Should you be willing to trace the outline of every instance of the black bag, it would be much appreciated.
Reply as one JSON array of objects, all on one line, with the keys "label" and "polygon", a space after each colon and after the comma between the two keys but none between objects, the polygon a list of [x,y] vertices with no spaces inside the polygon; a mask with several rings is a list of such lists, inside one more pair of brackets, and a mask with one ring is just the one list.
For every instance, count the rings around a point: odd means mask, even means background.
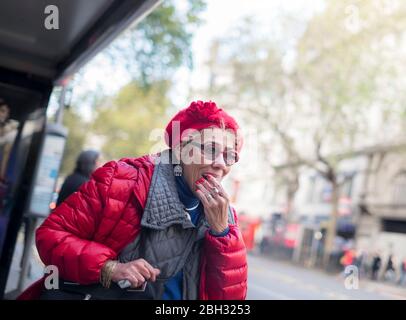
[{"label": "black bag", "polygon": [[76,283],[68,282],[60,279],[59,284],[59,289],[44,289],[40,296],[40,300],[147,300],[154,299],[150,285],[145,281],[143,288],[127,288],[123,289],[112,281],[110,288],[104,288],[101,284],[83,285]]}]

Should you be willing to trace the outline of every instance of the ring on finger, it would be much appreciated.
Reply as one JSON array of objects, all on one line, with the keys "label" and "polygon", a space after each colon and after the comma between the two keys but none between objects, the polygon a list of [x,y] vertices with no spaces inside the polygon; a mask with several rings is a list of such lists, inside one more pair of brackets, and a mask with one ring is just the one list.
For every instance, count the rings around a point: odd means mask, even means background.
[{"label": "ring on finger", "polygon": [[219,189],[215,187],[213,187],[212,190],[211,194],[213,197],[218,195],[219,193]]},{"label": "ring on finger", "polygon": [[206,196],[207,200],[209,201],[214,197],[209,193],[207,193]]}]

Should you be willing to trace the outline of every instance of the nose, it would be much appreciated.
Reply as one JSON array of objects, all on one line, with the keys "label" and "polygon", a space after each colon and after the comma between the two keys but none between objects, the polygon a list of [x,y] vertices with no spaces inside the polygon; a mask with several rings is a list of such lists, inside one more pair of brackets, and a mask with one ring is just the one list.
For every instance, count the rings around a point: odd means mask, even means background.
[{"label": "nose", "polygon": [[223,153],[219,153],[215,159],[214,160],[212,164],[213,167],[218,169],[225,170],[227,166],[226,165],[224,158]]}]

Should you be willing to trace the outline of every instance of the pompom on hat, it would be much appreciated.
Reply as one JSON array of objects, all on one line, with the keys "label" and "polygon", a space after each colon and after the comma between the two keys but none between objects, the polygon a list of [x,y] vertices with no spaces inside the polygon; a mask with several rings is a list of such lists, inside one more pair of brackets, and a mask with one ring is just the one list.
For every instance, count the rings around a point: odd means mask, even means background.
[{"label": "pompom on hat", "polygon": [[[168,146],[172,148],[178,145],[182,140],[184,133],[192,129],[199,131],[207,128],[216,127],[227,130],[233,131],[238,138],[238,149],[240,149],[242,145],[242,139],[239,133],[239,126],[235,119],[224,111],[223,109],[217,107],[216,103],[211,101],[206,102],[202,101],[193,101],[188,107],[179,111],[169,122],[165,130],[165,141]],[[173,131],[177,124],[179,127],[179,132],[173,132]]]}]

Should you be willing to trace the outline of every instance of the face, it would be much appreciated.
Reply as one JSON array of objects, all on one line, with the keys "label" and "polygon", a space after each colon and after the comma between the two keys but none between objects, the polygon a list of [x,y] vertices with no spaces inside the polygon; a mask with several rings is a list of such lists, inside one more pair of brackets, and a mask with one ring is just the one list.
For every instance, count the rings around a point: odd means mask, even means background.
[{"label": "face", "polygon": [[236,147],[236,138],[235,133],[218,128],[208,128],[197,133],[192,139],[182,143],[181,154],[181,160],[183,172],[183,176],[191,190],[194,192],[196,191],[195,182],[206,175],[211,175],[220,183],[225,176],[230,172],[232,165],[237,161],[239,156]]},{"label": "face", "polygon": [[4,123],[7,120],[9,116],[9,111],[10,113],[8,106],[4,104],[3,103],[0,107],[0,123]]},{"label": "face", "polygon": [[102,164],[101,157],[99,156],[95,161],[95,167],[96,169],[102,166],[103,162]]}]

